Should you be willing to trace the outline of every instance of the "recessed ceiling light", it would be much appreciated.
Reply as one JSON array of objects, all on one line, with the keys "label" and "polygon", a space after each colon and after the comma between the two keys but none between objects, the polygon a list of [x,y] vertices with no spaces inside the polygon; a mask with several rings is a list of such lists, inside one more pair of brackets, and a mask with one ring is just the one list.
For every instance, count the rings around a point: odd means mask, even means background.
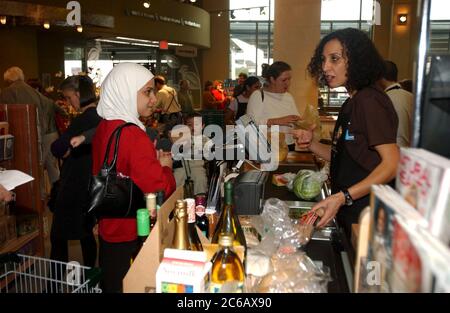
[{"label": "recessed ceiling light", "polygon": [[83,32],[83,27],[80,25],[78,25],[76,29],[78,33],[79,31],[79,33]]},{"label": "recessed ceiling light", "polygon": [[146,9],[150,8],[150,2],[145,1],[144,3],[143,1],[143,5]]},{"label": "recessed ceiling light", "polygon": [[48,22],[44,22],[43,26],[45,29],[49,29],[50,27],[50,23]]}]

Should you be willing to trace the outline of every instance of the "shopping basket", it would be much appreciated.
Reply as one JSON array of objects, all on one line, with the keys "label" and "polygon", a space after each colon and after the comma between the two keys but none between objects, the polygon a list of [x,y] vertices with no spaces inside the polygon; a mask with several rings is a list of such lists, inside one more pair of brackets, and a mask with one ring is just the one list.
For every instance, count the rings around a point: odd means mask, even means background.
[{"label": "shopping basket", "polygon": [[103,291],[97,286],[100,279],[101,273],[100,269],[83,266],[76,262],[62,262],[34,256],[30,256],[13,253],[0,254],[0,293],[100,293]]}]

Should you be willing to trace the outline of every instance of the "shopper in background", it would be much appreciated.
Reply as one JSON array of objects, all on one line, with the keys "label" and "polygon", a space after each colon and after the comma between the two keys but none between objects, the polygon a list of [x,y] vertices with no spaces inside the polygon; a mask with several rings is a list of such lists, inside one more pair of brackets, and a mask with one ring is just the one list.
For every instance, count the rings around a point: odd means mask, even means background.
[{"label": "shopper in background", "polygon": [[263,76],[265,79],[266,83],[261,92],[253,92],[249,100],[246,113],[252,117],[258,125],[265,125],[269,126],[276,125],[280,125],[280,132],[285,133],[285,141],[291,151],[295,149],[295,141],[290,133],[294,122],[300,119],[299,113],[294,99],[288,91],[290,86],[291,78],[291,66],[284,62],[278,61],[269,66],[264,68]]},{"label": "shopper in background", "polygon": [[241,72],[238,76],[237,84],[234,88],[233,93],[233,97],[235,98],[244,91],[244,86],[245,82],[248,77],[249,76],[245,73]]},{"label": "shopper in background", "polygon": [[213,83],[213,87],[211,91],[214,97],[218,104],[217,107],[218,110],[225,110],[228,106],[230,100],[225,91],[223,87],[223,82],[219,80],[215,80]]},{"label": "shopper in background", "polygon": [[[58,180],[60,175],[57,161],[50,152],[50,146],[52,142],[58,138],[58,134],[55,119],[55,111],[67,115],[63,110],[50,99],[46,97],[25,82],[25,77],[21,68],[14,66],[6,70],[4,74],[4,79],[8,86],[0,93],[0,103],[7,104],[33,104],[37,107],[38,117],[37,123],[38,125],[38,139],[41,144],[39,151],[40,151],[41,159],[47,172],[49,180],[52,185]],[[45,191],[42,188],[42,195],[45,195]],[[43,184],[41,188],[45,186]]]},{"label": "shopper in background", "polygon": [[192,96],[188,80],[181,79],[179,83],[179,86],[178,99],[181,106],[181,110],[183,117],[187,116],[193,113],[194,113]]},{"label": "shopper in background", "polygon": [[211,81],[206,81],[205,84],[202,99],[203,110],[217,110],[218,106],[220,105],[220,101],[217,101],[214,96],[212,92],[213,86],[213,82]]},{"label": "shopper in background", "polygon": [[[93,163],[92,174],[96,175],[100,171],[105,154],[107,143],[113,131],[128,121],[137,125],[123,128],[118,149],[117,172],[130,177],[143,193],[154,193],[162,189],[168,198],[175,189],[175,182],[172,172],[172,161],[171,154],[156,150],[145,131],[145,127],[138,117],[148,118],[156,108],[155,81],[151,72],[142,66],[132,63],[122,63],[115,66],[103,82],[97,112],[103,119],[98,126],[92,142],[93,150]],[[99,255],[99,263],[103,273],[102,289],[106,292],[120,292],[122,288],[122,281],[130,266],[130,260],[138,245],[135,218],[100,218],[98,227],[100,244]]]},{"label": "shopper in background", "polygon": [[68,262],[68,240],[80,240],[85,265],[91,267],[95,266],[97,254],[97,244],[93,232],[95,221],[93,217],[85,214],[89,199],[88,189],[92,168],[92,148],[90,144],[86,144],[75,147],[71,145],[71,139],[97,127],[101,120],[96,111],[97,100],[92,80],[87,76],[76,75],[66,78],[62,83],[60,88],[68,103],[80,114],[75,117],[67,129],[51,146],[51,150],[54,156],[63,160],[59,183],[54,187],[49,205],[50,210],[54,212],[50,238],[51,242],[51,258],[64,262]]},{"label": "shopper in background", "polygon": [[399,123],[397,133],[397,143],[399,147],[410,147],[410,142],[412,125],[413,105],[413,94],[403,89],[397,81],[398,73],[397,66],[393,61],[384,61],[385,69],[382,79],[380,79],[379,83],[391,100],[398,117]]},{"label": "shopper in background", "polygon": [[258,78],[254,76],[251,76],[246,79],[243,84],[241,89],[241,93],[237,94],[233,99],[230,104],[230,108],[235,114],[235,120],[239,119],[242,115],[246,114],[247,107],[249,99],[253,92],[261,89],[261,84]]},{"label": "shopper in background", "polygon": [[166,79],[162,76],[155,76],[154,81],[155,88],[156,92],[156,99],[157,101],[156,106],[161,109],[161,113],[162,123],[164,123],[164,135],[167,139],[168,133],[175,125],[182,123],[182,109],[179,102],[177,93],[175,89],[166,85]]},{"label": "shopper in background", "polygon": [[396,141],[396,133],[398,125],[398,119],[391,101],[384,91],[375,84],[382,77],[384,66],[383,61],[371,40],[360,30],[348,28],[331,33],[322,39],[316,49],[308,67],[309,72],[312,77],[323,82],[330,88],[345,87],[350,95],[341,108],[335,127],[331,146],[319,143],[319,138],[313,138],[314,125],[308,130],[297,130],[293,131],[300,148],[307,148],[315,154],[331,163],[330,171],[332,188],[332,195],[316,204],[311,210],[322,208],[326,211],[317,226],[322,227],[337,215],[338,220],[349,239],[351,235],[351,225],[358,222],[360,212],[369,205],[369,193],[372,185],[390,183],[395,176],[399,157],[399,151]]}]

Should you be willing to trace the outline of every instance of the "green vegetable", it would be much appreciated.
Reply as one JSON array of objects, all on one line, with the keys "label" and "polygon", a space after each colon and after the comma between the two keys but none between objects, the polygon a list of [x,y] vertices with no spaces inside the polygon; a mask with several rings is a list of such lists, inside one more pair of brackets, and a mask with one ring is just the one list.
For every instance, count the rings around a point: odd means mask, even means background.
[{"label": "green vegetable", "polygon": [[297,197],[306,200],[310,200],[314,198],[319,195],[321,191],[322,183],[319,179],[314,178],[314,171],[308,170],[301,170],[297,175],[293,183],[293,190]]}]

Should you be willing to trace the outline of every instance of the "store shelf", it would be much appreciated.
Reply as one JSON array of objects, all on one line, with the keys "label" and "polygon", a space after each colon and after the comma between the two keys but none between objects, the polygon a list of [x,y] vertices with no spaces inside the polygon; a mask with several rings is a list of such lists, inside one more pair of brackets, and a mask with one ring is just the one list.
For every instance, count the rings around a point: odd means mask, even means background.
[{"label": "store shelf", "polygon": [[14,252],[18,250],[24,246],[31,241],[39,236],[39,231],[37,230],[31,233],[17,238],[9,241],[4,245],[0,248],[0,254],[10,252]]}]

